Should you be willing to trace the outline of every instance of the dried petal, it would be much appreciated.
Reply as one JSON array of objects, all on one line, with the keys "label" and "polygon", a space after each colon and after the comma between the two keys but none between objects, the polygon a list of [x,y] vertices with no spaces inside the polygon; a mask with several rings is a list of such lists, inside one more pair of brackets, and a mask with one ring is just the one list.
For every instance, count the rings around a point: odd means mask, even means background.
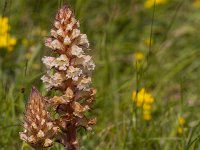
[{"label": "dried petal", "polygon": [[40,129],[37,135],[38,138],[43,138],[45,136],[43,131],[41,130]]},{"label": "dried petal", "polygon": [[20,135],[20,139],[26,141],[27,141],[27,136],[24,132],[20,132],[19,135]]},{"label": "dried petal", "polygon": [[54,36],[52,37],[57,38],[58,35],[56,31],[52,29],[51,30],[51,36]]},{"label": "dried petal", "polygon": [[87,35],[85,34],[81,34],[80,38],[79,39],[79,45],[83,46],[84,48],[85,46],[85,49],[89,48],[89,42],[87,38]]},{"label": "dried petal", "polygon": [[67,71],[66,77],[69,78],[71,78],[75,81],[77,81],[79,76],[82,74],[82,70],[80,68],[76,68],[72,66],[69,66],[68,70]]},{"label": "dried petal", "polygon": [[66,70],[69,65],[69,60],[66,55],[60,55],[59,57],[55,59],[52,63],[52,67],[53,65],[54,67],[59,69],[60,70]]},{"label": "dried petal", "polygon": [[49,139],[45,139],[44,145],[42,146],[47,147],[48,147],[52,145],[53,143],[53,141]]},{"label": "dried petal", "polygon": [[77,102],[73,102],[72,104],[72,108],[73,108],[75,112],[83,112],[89,110],[89,108],[86,104],[86,106],[82,106],[81,104]]},{"label": "dried petal", "polygon": [[89,89],[91,82],[91,78],[89,77],[85,78],[87,77],[84,77],[78,81],[77,89],[78,88],[80,90],[88,91],[91,89]]},{"label": "dried petal", "polygon": [[58,96],[54,96],[51,100],[51,103],[56,106],[61,104],[65,104],[66,102],[64,98],[63,100],[63,98]]},{"label": "dried petal", "polygon": [[64,49],[62,44],[56,39],[54,40],[50,43],[52,48],[56,50],[56,49],[60,49],[60,50]]},{"label": "dried petal", "polygon": [[55,87],[55,88],[60,86],[61,85],[64,80],[65,82],[66,77],[61,73],[57,72],[53,75],[46,75],[42,76],[41,80],[45,83],[47,91],[48,90],[49,90],[54,87]]},{"label": "dried petal", "polygon": [[58,30],[61,26],[61,25],[59,21],[55,21],[54,24],[54,25]]},{"label": "dried petal", "polygon": [[81,58],[82,57],[84,53],[83,49],[77,46],[78,45],[73,45],[71,48],[71,54],[78,57],[79,58]]},{"label": "dried petal", "polygon": [[78,29],[73,29],[71,37],[73,39],[78,38],[76,37],[80,36],[80,30]]},{"label": "dried petal", "polygon": [[68,99],[72,99],[74,96],[74,94],[71,88],[67,88],[67,90],[66,91],[64,96],[63,94],[64,97]]},{"label": "dried petal", "polygon": [[54,66],[52,64],[55,59],[54,57],[50,57],[44,56],[42,59],[42,61],[48,69],[50,69]]},{"label": "dried petal", "polygon": [[57,30],[57,35],[62,36],[60,37],[65,37],[65,35],[64,31],[60,28]]},{"label": "dried petal", "polygon": [[71,40],[67,35],[64,39],[64,43],[65,45],[69,45],[71,42]]},{"label": "dried petal", "polygon": [[47,38],[45,41],[45,46],[46,46],[53,49],[52,42],[52,38]]}]

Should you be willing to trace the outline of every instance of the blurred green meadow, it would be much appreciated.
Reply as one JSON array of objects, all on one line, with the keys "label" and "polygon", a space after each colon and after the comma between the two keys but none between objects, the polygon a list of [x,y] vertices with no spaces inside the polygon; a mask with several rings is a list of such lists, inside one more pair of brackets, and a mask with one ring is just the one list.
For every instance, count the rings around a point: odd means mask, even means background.
[{"label": "blurred green meadow", "polygon": [[[44,67],[41,62],[41,58],[45,55],[49,56],[52,52],[48,48],[44,46],[44,41],[45,37],[49,36],[53,21],[58,8],[63,4],[68,4],[74,11],[76,18],[80,20],[81,31],[87,35],[90,42],[91,54],[96,64],[96,68],[93,74],[93,86],[97,88],[97,95],[95,104],[90,114],[97,117],[97,123],[91,133],[80,129],[79,133],[80,149],[87,150],[200,150],[200,37],[200,0],[154,0],[134,0],[53,0],[49,1],[43,0],[0,0],[0,37],[0,150],[31,150],[30,147],[19,139],[19,132],[23,130],[22,127],[23,114],[30,90],[33,85],[42,91],[43,96],[47,94],[44,85],[40,79],[45,71]],[[61,150],[64,148],[56,145],[50,150]]]}]

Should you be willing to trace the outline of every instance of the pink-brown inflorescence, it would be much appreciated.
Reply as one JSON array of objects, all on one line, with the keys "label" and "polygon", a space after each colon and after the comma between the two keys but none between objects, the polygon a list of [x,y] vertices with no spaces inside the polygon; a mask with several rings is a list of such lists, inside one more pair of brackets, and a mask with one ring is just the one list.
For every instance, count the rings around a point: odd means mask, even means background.
[{"label": "pink-brown inflorescence", "polygon": [[[61,142],[65,146],[67,150],[78,150],[77,131],[78,128],[83,127],[88,130],[92,130],[91,125],[96,124],[96,119],[89,119],[85,116],[85,112],[90,110],[93,103],[95,99],[96,90],[93,88],[91,88],[91,72],[94,70],[95,66],[92,60],[91,56],[87,55],[89,48],[89,43],[86,34],[81,34],[79,27],[79,21],[76,20],[73,13],[68,6],[63,6],[58,12],[55,19],[54,23],[54,27],[51,31],[51,37],[46,39],[45,44],[47,47],[51,48],[55,55],[53,56],[44,56],[42,60],[47,69],[46,74],[41,78],[45,85],[48,91],[56,90],[60,91],[61,94],[53,97],[49,97],[47,102],[50,107],[53,107],[56,112],[59,116],[57,119],[53,120],[53,124],[60,129],[56,136],[56,141]],[[23,139],[29,143],[25,138],[21,138]],[[27,119],[27,115],[25,114],[25,115]],[[20,135],[24,136],[23,134]]]},{"label": "pink-brown inflorescence", "polygon": [[53,142],[52,140],[57,131],[58,128],[55,126],[54,122],[50,119],[50,115],[48,111],[47,110],[46,104],[43,98],[35,87],[33,87],[30,95],[28,103],[26,109],[24,121],[24,131],[22,132],[20,132],[20,138],[25,141],[29,144],[34,148],[39,150],[44,148],[52,146]]}]

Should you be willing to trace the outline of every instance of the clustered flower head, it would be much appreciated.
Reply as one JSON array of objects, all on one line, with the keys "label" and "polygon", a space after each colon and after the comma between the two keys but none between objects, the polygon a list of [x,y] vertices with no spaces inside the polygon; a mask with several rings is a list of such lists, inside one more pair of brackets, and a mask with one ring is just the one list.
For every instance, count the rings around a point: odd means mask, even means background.
[{"label": "clustered flower head", "polygon": [[24,132],[20,132],[20,138],[28,143],[36,149],[40,149],[44,147],[48,147],[52,145],[53,143],[52,139],[55,134],[56,133],[58,128],[55,125],[51,119],[45,103],[44,98],[43,98],[35,87],[33,87],[29,99],[26,109],[23,128],[24,126]]},{"label": "clustered flower head", "polygon": [[134,55],[134,59],[139,62],[143,60],[145,56],[144,57],[144,53],[140,52],[135,52]]},{"label": "clustered flower head", "polygon": [[4,17],[0,16],[0,48],[3,48],[8,50],[9,52],[13,50],[13,48],[16,44],[17,41],[16,38],[11,36],[9,32],[10,32],[10,28],[9,21],[7,17]]},{"label": "clustered flower head", "polygon": [[185,124],[186,122],[184,117],[180,116],[178,119],[178,129],[177,130],[178,134],[182,135],[184,132],[185,128]]},{"label": "clustered flower head", "polygon": [[155,2],[155,5],[161,5],[166,3],[168,1],[166,0],[146,0],[144,4],[144,7],[148,9],[153,7],[154,5]]},{"label": "clustered flower head", "polygon": [[[78,149],[77,131],[81,126],[87,130],[92,130],[91,125],[94,125],[96,122],[96,118],[88,119],[85,114],[85,112],[89,111],[95,99],[96,89],[91,87],[91,74],[95,67],[91,56],[87,54],[89,51],[89,43],[86,34],[81,34],[79,27],[79,21],[75,19],[74,15],[68,6],[63,6],[58,12],[55,19],[53,29],[51,29],[51,36],[45,40],[45,45],[53,51],[55,55],[53,56],[45,56],[41,59],[47,69],[46,74],[41,78],[45,85],[47,91],[58,90],[61,94],[51,97],[46,98],[49,106],[57,113],[59,117],[52,122],[59,128],[59,132],[57,132],[57,141],[64,145],[69,150],[74,150]],[[43,132],[46,138],[47,133]],[[41,143],[35,142],[36,145]],[[24,137],[23,139],[27,141]]]},{"label": "clustered flower head", "polygon": [[143,88],[138,92],[134,91],[133,90],[132,96],[132,100],[133,100],[137,107],[142,109],[143,117],[144,120],[146,121],[150,121],[152,118],[152,105],[154,102],[155,101],[152,95]]},{"label": "clustered flower head", "polygon": [[67,83],[71,85],[75,89],[79,91],[90,91],[91,77],[91,71],[94,70],[95,66],[90,55],[85,54],[89,51],[89,43],[86,34],[82,34],[79,29],[79,22],[74,17],[72,12],[69,8],[65,7],[66,8],[61,9],[57,15],[54,23],[54,27],[51,31],[51,37],[45,40],[45,45],[51,49],[60,56],[56,57],[49,57],[45,56],[42,60],[45,65],[47,69],[47,74],[42,77],[43,81],[46,85],[47,90],[56,89],[62,87],[65,91],[67,87],[63,87]]}]

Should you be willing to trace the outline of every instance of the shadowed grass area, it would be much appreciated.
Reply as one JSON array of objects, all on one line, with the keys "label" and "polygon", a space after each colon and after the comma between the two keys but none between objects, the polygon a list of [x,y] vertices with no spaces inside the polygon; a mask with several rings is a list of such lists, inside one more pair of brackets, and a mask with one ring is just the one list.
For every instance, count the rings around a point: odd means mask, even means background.
[{"label": "shadowed grass area", "polygon": [[[97,90],[97,96],[95,105],[90,114],[97,117],[98,121],[92,133],[86,133],[82,128],[79,133],[80,147],[81,150],[133,150],[196,150],[200,149],[200,101],[200,81],[199,77],[200,73],[200,35],[200,9],[196,3],[194,7],[193,1],[179,0],[170,0],[165,3],[149,8],[144,7],[144,1],[134,0],[70,0],[67,2],[73,9],[80,22],[82,32],[87,34],[91,45],[91,53],[96,64],[96,68],[93,75],[93,83]],[[33,85],[37,86],[44,95],[47,93],[40,79],[44,72],[43,66],[40,59],[45,55],[51,55],[51,52],[44,45],[44,38],[50,35],[50,30],[56,12],[60,5],[66,3],[64,0],[54,0],[50,1],[40,0],[36,1],[32,0],[27,1],[23,0],[14,1],[10,0],[2,0],[0,3],[0,15],[8,17],[11,28],[10,34],[17,38],[17,43],[12,52],[8,52],[6,48],[0,48],[0,149],[4,150],[27,149],[32,149],[20,140],[18,133],[23,130],[21,127],[24,109],[30,90]],[[143,109],[136,106],[132,99],[132,92],[141,90],[143,87],[153,96],[154,100],[151,113],[152,117],[150,121],[143,120]],[[133,55],[138,52],[141,52],[144,58],[140,61]],[[183,117],[185,120],[184,126],[180,125],[178,117]],[[59,150],[64,148],[55,145],[52,150]],[[151,30],[152,34],[151,45],[150,42]]]}]

